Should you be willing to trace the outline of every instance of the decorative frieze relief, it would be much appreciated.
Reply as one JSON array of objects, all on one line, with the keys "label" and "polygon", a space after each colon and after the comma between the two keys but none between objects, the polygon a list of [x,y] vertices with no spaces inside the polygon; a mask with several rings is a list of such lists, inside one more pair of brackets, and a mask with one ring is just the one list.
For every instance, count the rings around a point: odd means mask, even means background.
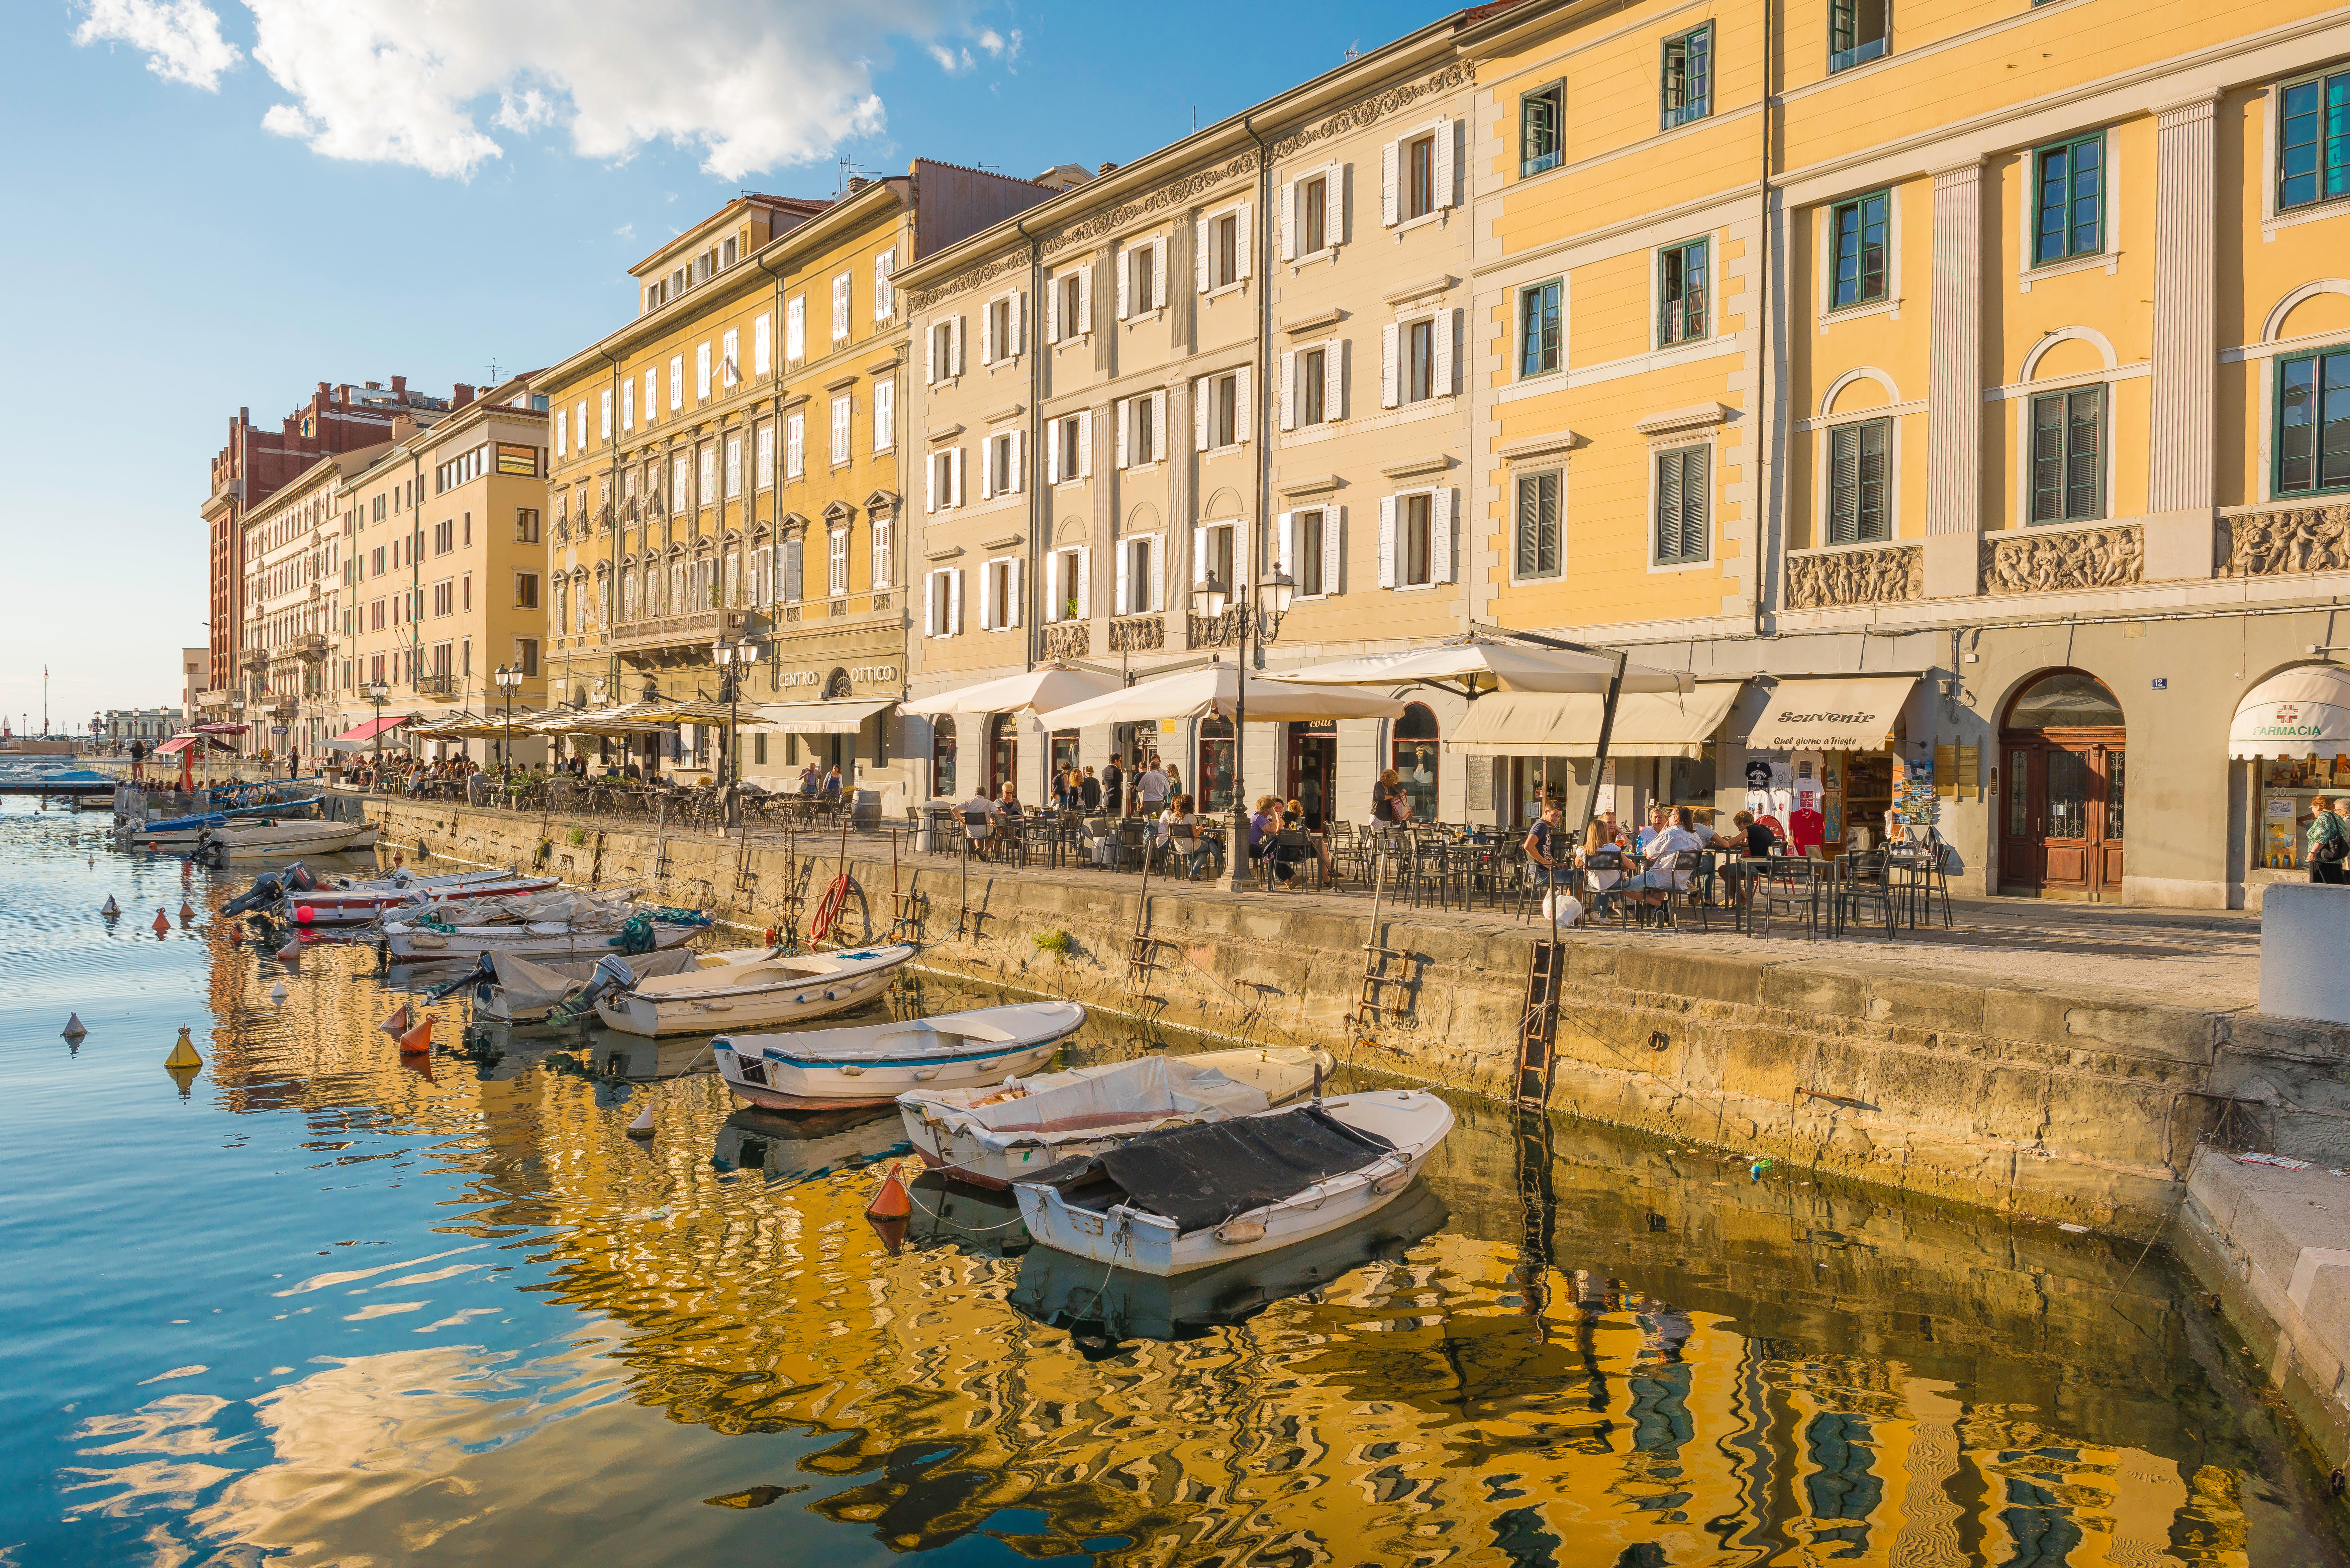
[{"label": "decorative frieze relief", "polygon": [[1044,247],[1048,255],[1097,241],[1158,213],[1185,209],[1229,182],[1256,173],[1258,154],[1253,149],[1238,154],[1221,166],[1189,172],[1137,199],[1100,211],[1045,239]]},{"label": "decorative frieze relief", "polygon": [[1045,658],[1062,659],[1088,658],[1090,654],[1090,626],[1085,622],[1051,626],[1045,628],[1044,653]]},{"label": "decorative frieze relief", "polygon": [[1164,648],[1164,618],[1153,616],[1112,621],[1109,627],[1109,650],[1115,652],[1157,651]]},{"label": "decorative frieze relief", "polygon": [[1794,556],[1789,563],[1787,606],[1794,609],[1813,609],[1915,600],[1923,597],[1923,549],[1914,545]]},{"label": "decorative frieze relief", "polygon": [[2302,510],[2252,514],[2222,520],[2225,576],[2243,577],[2350,569],[2350,504]]},{"label": "decorative frieze relief", "polygon": [[2143,581],[2144,555],[2142,528],[2125,526],[1985,540],[1982,562],[1982,591],[1988,594],[2017,594],[2087,589],[2133,585]]},{"label": "decorative frieze relief", "polygon": [[1275,160],[1289,158],[1318,142],[1367,129],[1431,97],[1473,85],[1476,75],[1472,62],[1456,61],[1418,81],[1399,84],[1276,140],[1272,146]]},{"label": "decorative frieze relief", "polygon": [[908,305],[910,311],[917,313],[927,311],[936,304],[962,292],[978,287],[1008,275],[1024,271],[1029,264],[1024,248],[1016,250],[966,269],[929,288],[909,291]]}]

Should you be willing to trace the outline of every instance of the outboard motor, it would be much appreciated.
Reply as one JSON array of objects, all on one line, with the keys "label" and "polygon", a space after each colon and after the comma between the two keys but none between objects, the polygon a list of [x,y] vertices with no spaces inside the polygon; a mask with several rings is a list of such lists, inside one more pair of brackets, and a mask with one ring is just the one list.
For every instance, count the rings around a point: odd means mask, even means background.
[{"label": "outboard motor", "polygon": [[598,960],[588,981],[577,991],[566,997],[548,1015],[547,1023],[560,1026],[588,1016],[599,998],[615,991],[626,992],[633,985],[634,977],[625,961],[617,955],[608,954]]},{"label": "outboard motor", "polygon": [[496,976],[492,959],[487,953],[479,956],[475,967],[456,979],[427,992],[425,998],[428,1002],[434,1002],[464,989],[495,983]]},{"label": "outboard motor", "polygon": [[282,874],[290,888],[295,890],[306,892],[315,890],[317,886],[316,879],[304,864],[297,861],[286,867]]},{"label": "outboard motor", "polygon": [[263,873],[257,876],[251,889],[224,904],[222,911],[224,916],[234,917],[272,905],[283,897],[286,890],[283,873]]}]

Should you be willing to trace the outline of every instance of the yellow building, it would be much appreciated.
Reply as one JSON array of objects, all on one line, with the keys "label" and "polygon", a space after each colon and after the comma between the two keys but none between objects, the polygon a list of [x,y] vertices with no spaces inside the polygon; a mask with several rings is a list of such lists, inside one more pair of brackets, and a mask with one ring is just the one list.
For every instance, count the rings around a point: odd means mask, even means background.
[{"label": "yellow building", "polygon": [[[374,451],[339,487],[343,607],[331,675],[340,733],[372,753],[380,719],[385,745],[405,744],[402,730],[463,714],[494,719],[512,706],[523,713],[545,708],[549,587],[545,579],[547,415],[545,397],[523,376],[473,399],[428,429],[396,421],[394,442]],[[515,747],[517,761],[543,760],[544,744],[525,739]],[[437,754],[468,749],[463,742],[442,741],[419,748]],[[473,742],[475,756],[494,759],[504,743]],[[501,667],[523,677],[510,691],[494,679]]]},{"label": "yellow building", "polygon": [[[659,697],[683,701],[727,696],[712,651],[721,639],[753,641],[759,654],[736,695],[763,711],[772,728],[746,732],[742,774],[778,783],[810,761],[839,766],[850,787],[888,788],[891,752],[887,711],[903,692],[906,618],[900,478],[906,332],[895,276],[927,246],[948,243],[1048,193],[1027,182],[918,159],[905,177],[858,181],[836,202],[749,196],[732,202],[632,268],[640,287],[637,319],[542,377],[555,410],[554,503],[547,569],[553,586],[550,662],[556,699],[582,708]],[[686,724],[674,739],[638,746],[638,760],[715,770],[723,729]]]},{"label": "yellow building", "polygon": [[338,488],[347,477],[392,449],[380,443],[318,459],[241,518],[240,556],[245,570],[238,599],[246,614],[233,640],[238,650],[239,680],[222,716],[247,726],[239,745],[245,755],[312,753],[336,732],[331,652],[346,600],[343,567],[348,547],[338,523]]}]

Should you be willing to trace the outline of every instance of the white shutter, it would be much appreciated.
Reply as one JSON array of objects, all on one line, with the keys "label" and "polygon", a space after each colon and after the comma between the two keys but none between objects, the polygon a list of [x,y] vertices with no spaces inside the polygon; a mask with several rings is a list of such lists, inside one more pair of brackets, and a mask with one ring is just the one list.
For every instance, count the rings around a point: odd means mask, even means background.
[{"label": "white shutter", "polygon": [[1115,594],[1113,613],[1119,615],[1128,614],[1132,605],[1129,585],[1128,559],[1131,550],[1131,541],[1122,540],[1115,545]]},{"label": "white shutter", "polygon": [[1335,421],[1344,418],[1345,363],[1349,346],[1346,340],[1332,340],[1326,346],[1324,361],[1325,370],[1324,410],[1326,421]]},{"label": "white shutter", "polygon": [[1119,251],[1116,264],[1116,307],[1118,318],[1122,320],[1128,319],[1131,313],[1129,302],[1131,275],[1135,248],[1128,247]]},{"label": "white shutter", "polygon": [[876,321],[886,321],[893,313],[893,291],[889,281],[894,268],[894,248],[879,253],[875,262],[873,309]]},{"label": "white shutter", "polygon": [[740,380],[739,331],[730,328],[724,332],[719,370],[722,386],[730,387]]},{"label": "white shutter", "polygon": [[1387,496],[1380,499],[1379,548],[1378,583],[1381,588],[1393,588],[1396,585],[1396,497]]},{"label": "white shutter", "polygon": [[1091,321],[1091,280],[1094,268],[1090,263],[1078,270],[1077,320],[1070,330],[1076,335],[1083,335],[1090,332]]},{"label": "white shutter", "polygon": [[1244,442],[1251,439],[1253,427],[1250,416],[1251,367],[1242,366],[1235,374],[1235,389],[1234,439],[1239,442]]},{"label": "white shutter", "polygon": [[600,439],[608,442],[612,437],[613,398],[609,389],[601,391],[600,403]]},{"label": "white shutter", "polygon": [[1008,628],[1018,628],[1023,622],[1024,597],[1023,568],[1025,563],[1016,556],[1009,564],[1010,592],[1007,596]]},{"label": "white shutter", "polygon": [[1284,261],[1293,261],[1296,254],[1295,233],[1297,222],[1297,202],[1296,182],[1293,180],[1284,182],[1282,194],[1281,237],[1281,256]]},{"label": "white shutter", "polygon": [[1003,347],[1005,357],[1016,357],[1025,349],[1025,291],[1015,290],[1010,295],[1008,313],[1010,342]]},{"label": "white shutter", "polygon": [[1382,146],[1382,225],[1391,227],[1398,223],[1399,213],[1399,173],[1400,143],[1391,140]]},{"label": "white shutter", "polygon": [[950,620],[949,636],[959,635],[962,629],[962,568],[952,568],[949,575],[949,604]]},{"label": "white shutter", "polygon": [[934,453],[925,459],[925,513],[935,513],[938,509],[937,480],[938,455]]},{"label": "white shutter", "polygon": [[994,595],[993,589],[993,581],[998,562],[989,562],[982,566],[982,607],[981,628],[983,631],[994,629]]},{"label": "white shutter", "polygon": [[1194,379],[1191,384],[1195,416],[1195,450],[1203,452],[1210,450],[1207,395],[1209,382],[1205,378]]},{"label": "white shutter", "polygon": [[1210,254],[1210,234],[1211,220],[1203,213],[1194,222],[1196,265],[1195,278],[1197,292],[1207,293],[1211,286]]},{"label": "white shutter", "polygon": [[1345,523],[1345,507],[1337,506],[1325,508],[1322,540],[1322,589],[1325,595],[1336,594],[1343,591],[1342,572],[1342,545]]},{"label": "white shutter", "polygon": [[557,416],[554,421],[556,441],[555,447],[556,457],[567,456],[568,426],[569,421],[562,417],[558,408]]},{"label": "white shutter", "polygon": [[1049,345],[1057,345],[1061,339],[1061,326],[1059,315],[1060,292],[1059,280],[1056,276],[1047,284],[1046,303],[1045,343]]},{"label": "white shutter", "polygon": [[1151,242],[1153,255],[1152,282],[1152,296],[1148,308],[1164,308],[1168,302],[1169,276],[1167,264],[1167,236],[1161,234]]},{"label": "white shutter", "polygon": [[929,638],[937,637],[936,618],[938,581],[941,574],[933,570],[925,579],[925,601],[924,637]]},{"label": "white shutter", "polygon": [[1281,572],[1290,572],[1293,548],[1293,513],[1284,512],[1278,514],[1277,551],[1274,564],[1274,570]]},{"label": "white shutter", "polygon": [[1247,279],[1252,274],[1253,243],[1252,203],[1243,202],[1236,208],[1235,238],[1235,278]]},{"label": "white shutter", "polygon": [[1208,533],[1206,527],[1195,525],[1192,532],[1193,552],[1193,572],[1191,580],[1195,585],[1205,580],[1207,570]]},{"label": "white shutter", "polygon": [[946,504],[959,508],[965,504],[965,451],[960,445],[951,450],[950,478],[951,490]]},{"label": "white shutter", "polygon": [[1281,358],[1278,415],[1280,429],[1286,431],[1295,430],[1295,351],[1284,351]]},{"label": "white shutter", "polygon": [[997,358],[997,347],[994,341],[993,330],[995,313],[994,307],[995,301],[990,301],[983,308],[983,336],[982,357],[983,365],[993,365]]},{"label": "white shutter", "polygon": [[937,336],[935,327],[925,331],[926,352],[925,357],[925,385],[936,385],[938,379],[936,342]]},{"label": "white shutter", "polygon": [[1453,390],[1453,338],[1460,315],[1458,309],[1444,309],[1437,312],[1432,325],[1433,359],[1431,380],[1431,394],[1439,397],[1451,396]]},{"label": "white shutter", "polygon": [[1399,325],[1389,322],[1382,327],[1382,405],[1390,408],[1398,406],[1399,400]]},{"label": "white shutter", "polygon": [[[1131,400],[1118,400],[1113,406],[1115,426],[1116,464],[1118,469],[1123,471],[1131,466],[1129,460],[1129,429],[1131,418]],[[1118,599],[1121,606],[1126,601],[1122,591]]]},{"label": "white shutter", "polygon": [[1076,549],[1076,618],[1081,620],[1089,618],[1090,546],[1080,545]]},{"label": "white shutter", "polygon": [[1448,118],[1439,117],[1434,127],[1432,207],[1438,208],[1451,207],[1454,176],[1454,122]]},{"label": "white shutter", "polygon": [[1149,541],[1150,557],[1149,602],[1147,608],[1149,612],[1163,612],[1165,606],[1164,582],[1166,537],[1163,534],[1151,536]]},{"label": "white shutter", "polygon": [[832,288],[832,337],[836,341],[848,336],[850,331],[850,298],[852,281],[851,274],[845,272],[834,277]]},{"label": "white shutter", "polygon": [[1335,246],[1344,242],[1346,167],[1335,163],[1328,170],[1326,180],[1325,244]]},{"label": "white shutter", "polygon": [[992,499],[994,493],[993,478],[995,465],[993,460],[993,449],[995,438],[989,438],[982,442],[983,464],[982,496],[983,500]]},{"label": "white shutter", "polygon": [[1440,487],[1433,493],[1430,504],[1430,522],[1431,582],[1449,583],[1452,580],[1452,529],[1453,491],[1448,487]]},{"label": "white shutter", "polygon": [[770,372],[772,366],[772,325],[770,314],[764,313],[754,319],[754,374],[764,376]]},{"label": "white shutter", "polygon": [[1153,462],[1163,462],[1167,454],[1167,392],[1164,389],[1149,393],[1153,408],[1152,432],[1152,448],[1149,460]]},{"label": "white shutter", "polygon": [[785,338],[785,355],[787,363],[797,363],[805,358],[805,294],[790,298],[786,306]]},{"label": "white shutter", "polygon": [[1024,431],[1016,429],[1010,432],[1009,442],[1010,450],[1008,470],[1010,493],[1020,493],[1024,487]]},{"label": "white shutter", "polygon": [[1091,410],[1082,410],[1076,416],[1077,422],[1077,472],[1076,477],[1082,480],[1090,478],[1092,472],[1091,431]]},{"label": "white shutter", "polygon": [[951,364],[947,373],[951,377],[960,377],[966,369],[965,318],[960,315],[951,318]]}]

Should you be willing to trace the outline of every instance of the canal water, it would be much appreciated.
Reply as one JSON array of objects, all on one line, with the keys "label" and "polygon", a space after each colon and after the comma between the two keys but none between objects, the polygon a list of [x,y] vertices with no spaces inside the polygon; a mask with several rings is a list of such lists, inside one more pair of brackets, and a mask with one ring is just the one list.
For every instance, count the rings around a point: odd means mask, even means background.
[{"label": "canal water", "polygon": [[[365,948],[313,948],[291,974],[244,933],[201,912],[245,879],[102,847],[99,818],[0,807],[0,1084],[1,1563],[659,1563],[1550,1564],[2340,1564],[2327,1503],[2259,1397],[2260,1377],[2182,1278],[2136,1244],[2023,1227],[1557,1121],[1523,1126],[1474,1100],[1425,1178],[1371,1225],[1296,1255],[1168,1289],[1028,1247],[1010,1201],[920,1181],[911,1227],[893,1250],[862,1212],[899,1138],[893,1119],[794,1121],[736,1109],[695,1043],[468,1039],[453,1006],[431,1059],[403,1061],[376,1026],[400,996]],[[1077,1061],[1195,1047],[1097,1019],[1069,1050]],[[924,980],[889,1005],[937,1011],[995,999]],[[161,1065],[182,1024],[205,1061],[184,1084]],[[648,1105],[659,1130],[640,1144],[622,1128]],[[77,1049],[57,1034],[70,1011],[89,1029]]]}]

